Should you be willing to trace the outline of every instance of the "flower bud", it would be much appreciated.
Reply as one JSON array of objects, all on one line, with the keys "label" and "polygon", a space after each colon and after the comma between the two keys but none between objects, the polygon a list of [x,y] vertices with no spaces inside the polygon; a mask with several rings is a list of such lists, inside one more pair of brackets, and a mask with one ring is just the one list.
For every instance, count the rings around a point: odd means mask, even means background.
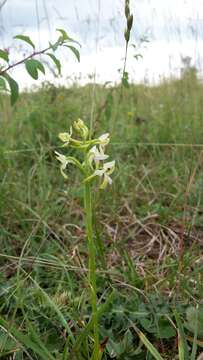
[{"label": "flower bud", "polygon": [[83,120],[79,119],[76,122],[75,120],[73,126],[75,130],[79,133],[84,140],[86,140],[89,132],[88,127],[84,124]]},{"label": "flower bud", "polygon": [[60,133],[58,136],[61,141],[65,143],[65,145],[68,145],[71,139],[72,133],[72,127],[70,127],[70,132],[68,133],[69,132]]}]

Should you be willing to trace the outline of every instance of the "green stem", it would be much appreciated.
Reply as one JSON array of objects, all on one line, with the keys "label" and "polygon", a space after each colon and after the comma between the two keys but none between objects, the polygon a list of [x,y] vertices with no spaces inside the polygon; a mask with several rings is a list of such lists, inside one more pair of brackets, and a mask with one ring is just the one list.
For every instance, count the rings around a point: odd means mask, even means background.
[{"label": "green stem", "polygon": [[96,250],[93,235],[92,209],[91,183],[85,183],[84,188],[84,202],[86,218],[86,231],[87,233],[88,245],[89,263],[88,268],[89,270],[88,277],[90,288],[92,311],[93,328],[94,334],[94,348],[91,360],[96,360],[100,359],[99,333],[98,317],[97,308],[97,297],[96,274]]}]

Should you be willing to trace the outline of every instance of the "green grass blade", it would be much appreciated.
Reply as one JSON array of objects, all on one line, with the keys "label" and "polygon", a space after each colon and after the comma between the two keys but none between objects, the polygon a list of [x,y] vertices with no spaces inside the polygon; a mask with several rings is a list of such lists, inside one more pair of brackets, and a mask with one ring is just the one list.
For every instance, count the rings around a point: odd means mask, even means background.
[{"label": "green grass blade", "polygon": [[196,308],[195,319],[195,330],[194,334],[192,347],[191,360],[196,360],[197,348],[197,344],[198,328],[198,311],[199,307],[198,304]]},{"label": "green grass blade", "polygon": [[53,358],[51,354],[41,340],[35,330],[31,323],[30,323],[26,317],[25,313],[23,311],[24,317],[26,321],[27,326],[32,337],[32,338],[37,345],[40,346],[40,347],[44,352],[46,354],[50,357],[48,358],[51,359]]},{"label": "green grass blade", "polygon": [[[55,360],[55,359],[45,347],[41,348],[41,341],[37,343],[36,341],[36,343],[29,338],[29,336],[23,334],[12,324],[10,324],[5,320],[1,317],[0,318],[0,325],[4,327],[7,331],[9,335],[10,334],[18,341],[27,348],[32,350],[35,353],[39,355],[42,360],[47,360],[47,359],[51,360]],[[35,339],[37,340],[36,336]]]},{"label": "green grass blade", "polygon": [[189,353],[186,336],[184,330],[180,317],[176,310],[174,310],[174,313],[177,325],[178,331],[178,346],[179,356],[179,360],[189,360]]},{"label": "green grass blade", "polygon": [[164,360],[160,354],[157,350],[153,345],[141,331],[131,322],[131,324],[133,328],[139,337],[142,342],[151,354],[156,360]]},{"label": "green grass blade", "polygon": [[68,324],[68,323],[63,314],[52,299],[49,296],[40,286],[29,274],[28,276],[35,285],[41,292],[44,297],[44,298],[47,302],[47,303],[58,316],[58,317],[61,322],[62,326],[65,328],[73,343],[75,342],[75,339],[73,334]]},{"label": "green grass blade", "polygon": [[178,332],[178,348],[179,360],[185,360],[185,355],[184,344],[183,339],[181,335],[179,329]]}]

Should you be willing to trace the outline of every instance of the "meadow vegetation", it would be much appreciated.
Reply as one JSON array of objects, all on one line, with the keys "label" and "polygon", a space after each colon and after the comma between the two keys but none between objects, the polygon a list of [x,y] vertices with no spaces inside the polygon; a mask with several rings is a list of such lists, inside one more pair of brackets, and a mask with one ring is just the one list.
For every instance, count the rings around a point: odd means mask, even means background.
[{"label": "meadow vegetation", "polygon": [[[97,256],[97,287],[100,346],[103,359],[197,359],[203,345],[203,307],[202,303],[203,291],[202,273],[203,261],[201,253],[203,245],[203,169],[203,127],[203,85],[194,69],[186,70],[180,79],[163,80],[158,86],[136,85],[130,84],[126,87],[96,85],[94,103],[94,134],[110,132],[111,136],[108,153],[117,162],[112,186],[104,191],[94,191],[93,219]],[[83,197],[79,176],[73,167],[69,171],[68,182],[61,177],[54,153],[61,145],[56,134],[68,130],[74,120],[81,118],[89,125],[91,114],[92,85],[80,86],[76,83],[68,88],[55,86],[45,82],[40,88],[22,94],[15,106],[11,108],[8,96],[1,97],[0,112],[0,164],[1,168],[0,189],[0,267],[0,359],[90,359],[93,345],[93,334],[87,277],[88,257],[84,224]],[[73,156],[76,150],[72,149],[69,154]]]}]

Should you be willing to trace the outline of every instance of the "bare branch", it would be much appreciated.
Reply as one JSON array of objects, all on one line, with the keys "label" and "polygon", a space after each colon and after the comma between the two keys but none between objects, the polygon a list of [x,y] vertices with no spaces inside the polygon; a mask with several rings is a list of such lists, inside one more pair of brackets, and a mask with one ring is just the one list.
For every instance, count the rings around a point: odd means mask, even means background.
[{"label": "bare branch", "polygon": [[25,58],[24,58],[21,60],[13,64],[8,66],[8,67],[4,69],[0,69],[0,75],[2,75],[6,73],[11,69],[19,65],[24,63],[28,60],[38,55],[42,55],[43,54],[47,51],[51,49],[51,46],[41,51],[35,52],[34,52]]}]

